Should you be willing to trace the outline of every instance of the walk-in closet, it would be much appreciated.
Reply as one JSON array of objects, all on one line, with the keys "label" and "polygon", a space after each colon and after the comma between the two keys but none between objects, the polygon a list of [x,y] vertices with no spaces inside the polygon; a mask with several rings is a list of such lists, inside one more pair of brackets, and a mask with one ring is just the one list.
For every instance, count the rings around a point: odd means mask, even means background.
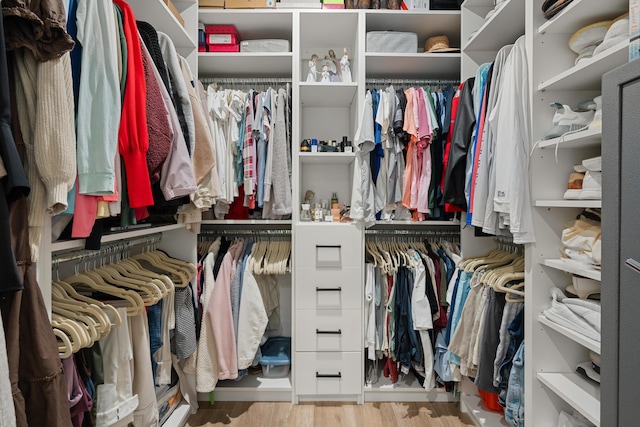
[{"label": "walk-in closet", "polygon": [[637,166],[638,45],[640,4],[635,0],[80,0],[4,0],[0,38],[0,189],[1,272],[0,308],[0,427],[313,426],[456,426],[609,427],[633,425],[634,349],[635,277],[640,267],[634,217]]}]

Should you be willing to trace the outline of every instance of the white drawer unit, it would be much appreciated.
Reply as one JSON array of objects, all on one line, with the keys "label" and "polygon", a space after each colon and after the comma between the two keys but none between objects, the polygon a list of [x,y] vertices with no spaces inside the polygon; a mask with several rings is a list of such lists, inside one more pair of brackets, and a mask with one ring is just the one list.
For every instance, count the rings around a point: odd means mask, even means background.
[{"label": "white drawer unit", "polygon": [[363,247],[361,231],[354,225],[334,224],[310,224],[296,226],[295,241],[296,248],[295,268],[310,267],[321,269],[337,270],[350,267],[357,267],[361,264]]},{"label": "white drawer unit", "polygon": [[361,338],[361,312],[357,310],[298,310],[296,314],[300,321],[296,326],[296,336],[295,347],[297,351],[359,351],[363,345]]},{"label": "white drawer unit", "polygon": [[360,267],[345,268],[337,271],[329,269],[318,269],[306,267],[296,268],[295,275],[295,303],[297,309],[360,309],[362,302],[362,276]]},{"label": "white drawer unit", "polygon": [[295,381],[297,394],[302,395],[355,395],[362,393],[362,372],[360,360],[361,352],[297,352],[296,357],[296,370]]}]

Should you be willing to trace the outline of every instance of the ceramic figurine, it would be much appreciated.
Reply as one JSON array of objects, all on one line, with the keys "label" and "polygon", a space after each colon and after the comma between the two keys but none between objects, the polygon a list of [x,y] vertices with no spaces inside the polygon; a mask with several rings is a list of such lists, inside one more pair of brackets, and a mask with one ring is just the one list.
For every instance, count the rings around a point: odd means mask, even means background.
[{"label": "ceramic figurine", "polygon": [[346,83],[351,83],[352,81],[350,67],[350,63],[348,55],[348,49],[345,47],[343,51],[344,53],[340,61],[341,72],[342,76],[342,81]]},{"label": "ceramic figurine", "polygon": [[317,80],[317,75],[318,73],[317,68],[317,64],[318,56],[315,54],[313,54],[309,62],[309,71],[307,77],[306,82],[316,82]]}]

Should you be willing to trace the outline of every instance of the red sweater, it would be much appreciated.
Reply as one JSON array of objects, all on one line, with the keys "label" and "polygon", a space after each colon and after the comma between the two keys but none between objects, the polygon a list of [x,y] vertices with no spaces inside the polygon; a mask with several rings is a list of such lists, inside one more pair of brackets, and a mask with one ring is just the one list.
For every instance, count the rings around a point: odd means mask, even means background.
[{"label": "red sweater", "polygon": [[153,200],[146,158],[149,142],[146,109],[146,85],[141,53],[141,49],[135,17],[129,5],[124,0],[112,0],[123,11],[123,23],[124,33],[127,45],[127,74],[118,139],[119,147],[119,152],[123,159],[125,168],[129,203],[132,208],[144,207],[153,205]]}]

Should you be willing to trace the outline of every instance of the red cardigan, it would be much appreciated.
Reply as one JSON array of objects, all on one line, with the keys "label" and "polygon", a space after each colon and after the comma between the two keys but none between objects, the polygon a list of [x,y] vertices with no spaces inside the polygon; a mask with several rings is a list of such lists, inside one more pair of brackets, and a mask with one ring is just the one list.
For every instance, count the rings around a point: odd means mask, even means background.
[{"label": "red cardigan", "polygon": [[132,208],[144,207],[154,205],[146,159],[149,143],[146,108],[146,85],[141,53],[141,49],[135,17],[129,5],[124,0],[112,0],[123,11],[123,21],[124,33],[127,45],[127,74],[118,139],[119,147],[119,152],[123,159],[125,168],[129,203]]}]

